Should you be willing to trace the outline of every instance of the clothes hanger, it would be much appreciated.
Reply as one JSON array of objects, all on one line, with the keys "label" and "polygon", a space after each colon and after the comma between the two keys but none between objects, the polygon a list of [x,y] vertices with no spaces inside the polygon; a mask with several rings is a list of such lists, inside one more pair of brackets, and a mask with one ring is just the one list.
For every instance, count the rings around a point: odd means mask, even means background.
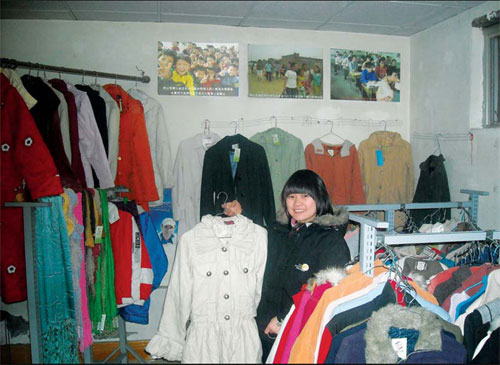
[{"label": "clothes hanger", "polygon": [[333,132],[333,122],[330,120],[327,121],[331,124],[331,126],[330,131],[324,135],[318,138],[319,139],[321,140],[326,137],[331,135],[341,139],[343,143],[346,140],[337,134]]},{"label": "clothes hanger", "polygon": [[437,147],[432,154],[435,155],[436,155],[436,152],[439,152],[439,155],[438,156],[442,154],[440,146],[439,137],[440,134],[436,134],[436,137]]},{"label": "clothes hanger", "polygon": [[[225,199],[223,203],[221,204],[226,204],[226,203],[228,199],[228,195],[225,191],[221,191],[217,194],[216,198],[216,202],[218,200],[221,194],[223,194],[225,195]],[[217,213],[215,216],[227,217],[226,216],[224,212],[224,211],[220,213]]]}]

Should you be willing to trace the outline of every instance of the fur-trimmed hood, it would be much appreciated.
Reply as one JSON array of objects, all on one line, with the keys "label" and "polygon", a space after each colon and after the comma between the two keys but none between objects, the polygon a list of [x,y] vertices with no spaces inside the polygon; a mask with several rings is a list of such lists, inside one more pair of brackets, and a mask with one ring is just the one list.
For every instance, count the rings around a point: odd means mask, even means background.
[{"label": "fur-trimmed hood", "polygon": [[367,324],[367,329],[365,334],[366,346],[365,354],[367,363],[398,363],[398,356],[393,349],[391,339],[388,334],[390,327],[414,329],[419,332],[418,340],[415,345],[414,351],[422,350],[441,351],[442,345],[442,340],[441,336],[442,324],[432,312],[420,307],[410,309],[393,304],[390,304],[373,313]]},{"label": "fur-trimmed hood", "polygon": [[[346,208],[334,205],[332,205],[333,214],[327,214],[320,216],[316,216],[312,223],[314,223],[324,227],[338,226],[347,223],[349,214]],[[289,225],[289,220],[283,208],[280,208],[276,214],[276,221],[281,224],[285,225]]]},{"label": "fur-trimmed hood", "polygon": [[342,268],[333,267],[329,267],[319,271],[315,274],[308,280],[306,289],[311,293],[315,283],[318,287],[319,286],[328,282],[330,282],[332,286],[336,286],[347,274],[346,270]]}]

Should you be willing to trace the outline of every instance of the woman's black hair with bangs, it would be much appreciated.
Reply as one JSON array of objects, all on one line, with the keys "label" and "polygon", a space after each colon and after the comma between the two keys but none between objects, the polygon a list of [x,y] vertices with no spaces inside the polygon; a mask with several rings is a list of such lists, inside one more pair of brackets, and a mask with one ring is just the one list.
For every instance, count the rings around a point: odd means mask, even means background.
[{"label": "woman's black hair with bangs", "polygon": [[312,170],[305,169],[299,170],[292,174],[285,184],[281,194],[281,204],[289,219],[291,218],[287,210],[286,203],[286,197],[291,194],[307,194],[313,198],[316,204],[317,210],[316,215],[321,216],[327,214],[333,214],[332,204],[325,184],[321,177]]}]

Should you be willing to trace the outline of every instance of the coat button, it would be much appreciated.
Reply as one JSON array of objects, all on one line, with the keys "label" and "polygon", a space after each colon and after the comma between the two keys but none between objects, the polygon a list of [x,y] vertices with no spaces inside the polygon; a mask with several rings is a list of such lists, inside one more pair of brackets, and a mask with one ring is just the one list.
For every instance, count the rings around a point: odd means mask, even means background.
[{"label": "coat button", "polygon": [[224,270],[223,274],[226,276],[230,273],[229,272],[228,270]]},{"label": "coat button", "polygon": [[224,297],[224,299],[229,299],[229,295],[227,294],[225,294]]},{"label": "coat button", "polygon": [[17,268],[13,265],[11,265],[7,267],[7,271],[10,275],[11,274],[15,273],[16,269]]},{"label": "coat button", "polygon": [[243,271],[244,273],[248,273],[249,269],[248,271],[248,268],[244,268]]},{"label": "coat button", "polygon": [[1,145],[1,150],[4,152],[8,152],[10,148],[10,146],[6,143],[5,143]]},{"label": "coat button", "polygon": [[229,315],[225,315],[224,318],[225,320],[229,320],[230,318],[230,316]]},{"label": "coat button", "polygon": [[30,146],[34,143],[33,142],[32,138],[28,137],[29,138],[26,138],[24,142],[25,146],[29,147]]},{"label": "coat button", "polygon": [[211,276],[212,275],[211,271],[209,271],[205,274],[208,276]]},{"label": "coat button", "polygon": [[222,251],[225,252],[227,252],[228,249],[226,247],[222,247]]}]

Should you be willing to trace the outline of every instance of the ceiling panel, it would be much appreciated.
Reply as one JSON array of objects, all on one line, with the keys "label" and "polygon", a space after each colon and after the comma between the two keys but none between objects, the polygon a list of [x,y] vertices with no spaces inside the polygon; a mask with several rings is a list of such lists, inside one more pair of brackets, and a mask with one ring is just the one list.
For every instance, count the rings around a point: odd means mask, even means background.
[{"label": "ceiling panel", "polygon": [[296,29],[305,30],[315,29],[320,26],[323,22],[302,21],[294,20],[272,19],[246,18],[242,24],[242,26],[247,26],[269,28]]},{"label": "ceiling panel", "polygon": [[2,10],[7,9],[19,9],[42,10],[67,10],[68,8],[65,1],[24,1],[20,0],[16,1],[9,1],[11,0],[5,1],[3,0],[0,2]]},{"label": "ceiling panel", "polygon": [[347,2],[343,1],[336,2],[332,1],[316,1],[313,3],[309,1],[289,1],[285,2],[275,1],[258,1],[248,14],[248,16],[253,18],[270,19],[295,20],[302,20],[323,22],[329,19],[334,14],[343,8]]},{"label": "ceiling panel", "polygon": [[177,23],[200,24],[222,25],[227,26],[238,26],[243,19],[239,17],[221,16],[213,16],[191,15],[169,14],[161,14],[161,21],[164,22]]},{"label": "ceiling panel", "polygon": [[409,4],[382,2],[360,1],[354,1],[340,13],[333,16],[330,22],[341,22],[365,24],[392,25],[402,26],[411,20],[423,18],[430,15],[435,8],[426,6]]},{"label": "ceiling panel", "polygon": [[253,5],[254,1],[240,1],[242,2],[234,1],[161,1],[161,12],[164,13],[189,15],[187,14],[206,15],[211,15],[230,16],[243,17]]},{"label": "ceiling panel", "polygon": [[2,19],[27,19],[60,20],[74,20],[70,12],[66,10],[64,11],[43,11],[31,10],[5,9],[1,9],[1,15]]},{"label": "ceiling panel", "polygon": [[327,23],[322,25],[317,30],[332,31],[349,32],[356,33],[379,34],[391,35],[402,36],[407,36],[406,32],[404,28],[397,26],[380,26],[360,24],[338,23]]},{"label": "ceiling panel", "polygon": [[149,13],[157,13],[158,9],[158,1],[66,1],[70,9],[74,11],[104,11],[108,12]]},{"label": "ceiling panel", "polygon": [[139,22],[153,22],[157,21],[158,14],[154,13],[138,13],[116,12],[106,12],[102,11],[98,12],[94,11],[73,11],[78,20],[103,21],[116,21]]},{"label": "ceiling panel", "polygon": [[78,1],[64,1],[58,0],[50,1],[0,0],[0,18],[5,19],[45,19],[153,22],[162,22],[272,28],[335,31],[410,36],[486,1],[296,1]]}]

